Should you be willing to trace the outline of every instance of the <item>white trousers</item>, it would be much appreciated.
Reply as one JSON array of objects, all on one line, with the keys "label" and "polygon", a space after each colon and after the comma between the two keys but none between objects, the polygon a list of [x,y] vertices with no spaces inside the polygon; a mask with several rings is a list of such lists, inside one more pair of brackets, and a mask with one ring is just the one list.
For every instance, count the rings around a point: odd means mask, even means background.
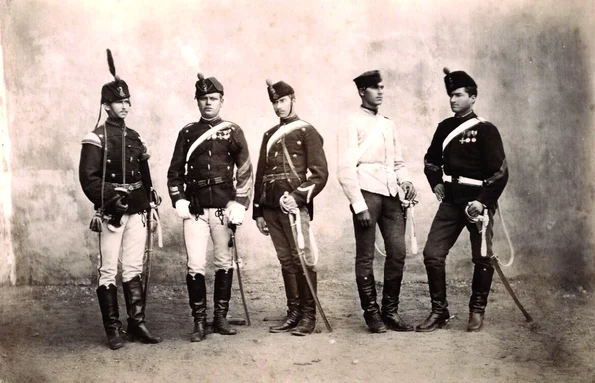
[{"label": "white trousers", "polygon": [[228,245],[230,238],[231,232],[227,225],[227,217],[223,215],[223,223],[216,213],[218,209],[214,208],[205,208],[203,215],[199,216],[198,220],[194,217],[183,220],[184,237],[187,254],[187,261],[188,273],[193,276],[197,274],[205,275],[207,252],[209,237],[213,240],[213,257],[215,270],[228,270],[233,268],[232,258],[230,249]]},{"label": "white trousers", "polygon": [[112,284],[116,285],[116,276],[118,269],[118,263],[121,262],[122,272],[122,281],[126,282],[141,274],[143,270],[143,266],[145,249],[147,234],[144,214],[124,214],[122,218],[122,225],[117,231],[113,232],[107,228],[107,221],[103,221],[100,237],[100,251],[98,259],[98,282],[99,286]]}]

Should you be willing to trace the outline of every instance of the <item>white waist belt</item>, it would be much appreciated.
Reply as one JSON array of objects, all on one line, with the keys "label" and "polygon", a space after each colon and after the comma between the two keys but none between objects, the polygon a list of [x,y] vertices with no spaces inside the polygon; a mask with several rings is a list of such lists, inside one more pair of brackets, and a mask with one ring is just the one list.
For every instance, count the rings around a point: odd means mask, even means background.
[{"label": "white waist belt", "polygon": [[460,176],[458,177],[453,177],[449,175],[443,175],[443,180],[446,182],[463,184],[468,185],[479,186],[483,186],[483,181],[465,177]]}]

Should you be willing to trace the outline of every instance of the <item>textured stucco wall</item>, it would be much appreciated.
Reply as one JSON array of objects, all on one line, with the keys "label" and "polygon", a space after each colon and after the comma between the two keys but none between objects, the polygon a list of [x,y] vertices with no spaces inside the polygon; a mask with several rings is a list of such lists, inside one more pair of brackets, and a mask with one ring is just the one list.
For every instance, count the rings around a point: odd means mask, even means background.
[{"label": "textured stucco wall", "polygon": [[[3,151],[3,177],[9,177],[11,197],[3,202],[3,228],[2,247],[15,251],[17,283],[91,283],[95,280],[96,236],[87,229],[93,208],[80,189],[77,172],[81,138],[94,127],[99,107],[99,89],[110,78],[105,59],[105,47],[113,50],[118,72],[131,86],[133,109],[126,121],[146,139],[152,152],[151,165],[156,186],[165,199],[162,211],[165,248],[156,250],[152,274],[156,281],[178,283],[185,273],[181,226],[166,195],[166,173],[178,129],[199,116],[192,94],[197,71],[216,76],[227,89],[222,116],[239,124],[246,132],[254,164],[263,132],[277,122],[266,94],[264,79],[285,80],[296,87],[299,115],[317,127],[324,137],[332,176],[326,189],[317,199],[315,226],[321,251],[320,270],[339,269],[348,272],[353,266],[353,244],[351,220],[347,204],[334,175],[336,167],[336,136],[342,114],[357,107],[359,100],[351,79],[365,70],[377,68],[384,72],[387,91],[382,111],[401,127],[404,152],[422,201],[415,212],[421,249],[437,206],[423,175],[423,157],[438,121],[451,115],[442,82],[442,67],[467,70],[480,85],[476,111],[500,128],[511,169],[510,183],[500,201],[519,257],[509,274],[520,275],[532,272],[589,285],[592,275],[594,183],[591,179],[593,138],[594,2],[586,1],[473,1],[457,8],[438,1],[352,2],[206,2],[190,5],[183,2],[131,1],[5,1],[0,2],[1,39],[7,99],[8,151]],[[257,271],[277,264],[270,239],[261,236],[250,218],[238,233],[238,243],[248,271]],[[454,276],[467,277],[470,266],[466,233],[448,260]],[[408,278],[425,278],[420,255],[408,258]],[[8,283],[7,255],[0,257],[0,283]],[[498,227],[496,247],[504,255],[508,250]]]}]

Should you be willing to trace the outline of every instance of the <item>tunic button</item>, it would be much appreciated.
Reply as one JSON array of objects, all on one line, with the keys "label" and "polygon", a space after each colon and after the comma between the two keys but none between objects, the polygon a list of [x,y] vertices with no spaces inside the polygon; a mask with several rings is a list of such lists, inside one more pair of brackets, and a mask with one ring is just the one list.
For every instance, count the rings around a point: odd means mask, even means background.
[{"label": "tunic button", "polygon": [[129,148],[131,148],[131,145],[129,144],[126,146]]},{"label": "tunic button", "polygon": [[209,156],[212,156],[212,153],[210,149],[209,152]]},{"label": "tunic button", "polygon": [[227,169],[230,170],[230,166],[227,166]]},{"label": "tunic button", "polygon": [[304,131],[307,129],[303,128],[300,130]]},{"label": "tunic button", "polygon": [[193,169],[193,166],[191,164],[190,168]]},{"label": "tunic button", "polygon": [[228,154],[229,157],[231,155],[229,151]]},{"label": "tunic button", "polygon": [[297,145],[301,145],[301,141],[297,141]]},{"label": "tunic button", "polygon": [[190,131],[186,130],[186,134],[187,133]]},{"label": "tunic button", "polygon": [[209,171],[211,167],[209,163],[208,166],[207,164]]},{"label": "tunic button", "polygon": [[113,172],[111,175],[112,178],[115,178],[115,174]]},{"label": "tunic button", "polygon": [[130,157],[130,162],[133,162],[133,157]]},{"label": "tunic button", "polygon": [[297,156],[297,154],[293,154],[293,157],[296,158]]},{"label": "tunic button", "polygon": [[189,142],[189,139],[187,139],[187,142]]},{"label": "tunic button", "polygon": [[107,163],[111,163],[111,159],[107,159]]}]

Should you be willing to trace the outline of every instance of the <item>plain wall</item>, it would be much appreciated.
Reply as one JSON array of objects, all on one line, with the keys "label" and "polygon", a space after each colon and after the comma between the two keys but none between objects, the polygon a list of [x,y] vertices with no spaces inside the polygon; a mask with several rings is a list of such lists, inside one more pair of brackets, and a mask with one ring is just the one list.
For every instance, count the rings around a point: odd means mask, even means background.
[{"label": "plain wall", "polygon": [[[331,174],[327,188],[316,198],[314,227],[321,252],[319,267],[322,272],[352,272],[354,256],[353,230],[347,201],[336,180],[336,135],[340,132],[342,116],[358,107],[360,101],[352,79],[365,70],[380,69],[385,77],[386,93],[381,113],[394,120],[400,130],[405,158],[420,195],[415,217],[421,254],[408,256],[406,278],[425,279],[421,253],[437,204],[423,173],[423,157],[438,123],[451,115],[443,82],[442,67],[467,71],[480,86],[475,111],[495,124],[502,134],[510,170],[510,180],[500,202],[516,253],[516,263],[506,272],[513,277],[532,274],[589,287],[593,276],[593,145],[594,1],[473,1],[457,8],[439,1],[315,2],[222,1],[197,3],[144,1],[4,1],[0,1],[1,40],[4,70],[7,139],[3,139],[2,198],[2,255],[0,259],[0,283],[8,283],[11,269],[8,259],[14,253],[17,284],[88,284],[96,282],[97,235],[87,229],[93,211],[78,182],[78,165],[82,137],[96,125],[101,85],[112,80],[106,64],[105,49],[112,49],[118,74],[129,83],[133,106],[126,123],[140,133],[149,145],[154,184],[165,199],[161,209],[165,248],[155,249],[152,277],[159,283],[181,283],[186,268],[181,225],[167,195],[166,174],[178,130],[200,117],[193,97],[197,71],[219,78],[226,90],[222,118],[236,122],[245,130],[254,166],[263,133],[278,122],[266,93],[265,79],[283,80],[295,86],[299,116],[313,124],[323,136]],[[249,212],[236,237],[248,271],[266,278],[266,270],[279,269],[271,241],[257,231]],[[449,277],[470,278],[471,261],[466,232],[449,256]],[[510,251],[498,220],[495,247],[504,259]]]}]

